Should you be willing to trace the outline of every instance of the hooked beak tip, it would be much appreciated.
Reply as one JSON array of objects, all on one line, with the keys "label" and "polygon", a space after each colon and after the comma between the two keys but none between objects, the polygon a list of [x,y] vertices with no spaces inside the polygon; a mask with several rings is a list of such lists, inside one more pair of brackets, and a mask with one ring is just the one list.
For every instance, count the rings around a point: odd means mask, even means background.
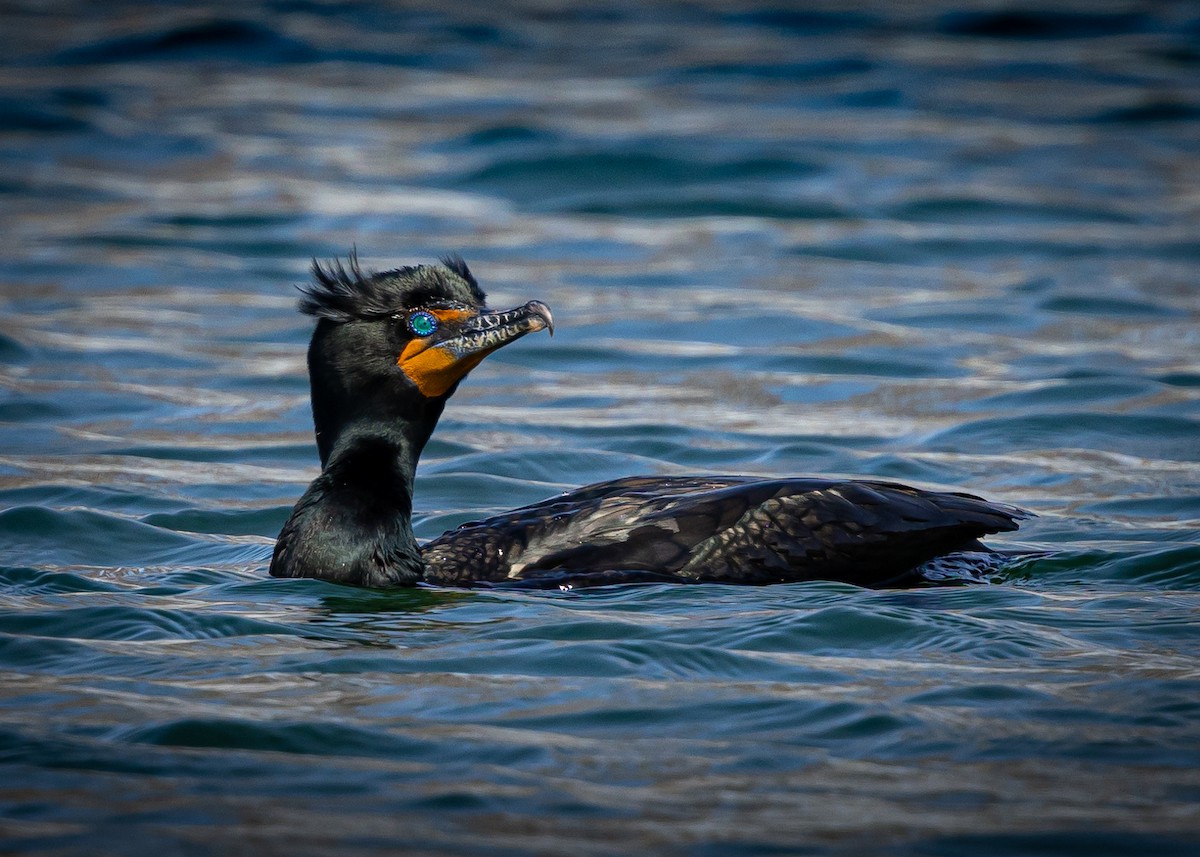
[{"label": "hooked beak tip", "polygon": [[537,300],[526,303],[526,308],[532,316],[542,319],[542,325],[552,337],[554,333],[554,323],[552,314],[550,308],[545,304]]}]

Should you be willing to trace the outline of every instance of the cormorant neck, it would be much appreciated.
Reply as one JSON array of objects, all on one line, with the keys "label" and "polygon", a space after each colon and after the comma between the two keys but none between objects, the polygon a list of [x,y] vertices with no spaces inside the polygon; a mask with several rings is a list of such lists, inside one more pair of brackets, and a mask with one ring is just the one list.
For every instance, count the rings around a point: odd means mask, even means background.
[{"label": "cormorant neck", "polygon": [[365,431],[358,429],[343,432],[323,465],[322,474],[339,493],[354,492],[389,507],[391,512],[406,519],[411,518],[413,483],[419,458],[424,442],[414,443],[401,431]]},{"label": "cormorant neck", "polygon": [[336,457],[348,455],[358,457],[364,454],[364,443],[373,450],[371,454],[385,455],[384,447],[390,447],[392,456],[405,459],[411,463],[410,473],[415,474],[417,460],[435,428],[444,408],[445,398],[428,399],[408,389],[399,395],[389,389],[382,389],[371,395],[355,400],[330,395],[313,384],[312,405],[315,435],[322,468],[326,468]]},{"label": "cormorant neck", "polygon": [[314,577],[372,587],[410,585],[422,579],[424,569],[420,550],[411,528],[413,482],[420,453],[433,427],[408,421],[382,423],[374,420],[355,423],[339,430],[320,474],[297,504],[278,541],[271,567],[272,575],[287,577]]}]

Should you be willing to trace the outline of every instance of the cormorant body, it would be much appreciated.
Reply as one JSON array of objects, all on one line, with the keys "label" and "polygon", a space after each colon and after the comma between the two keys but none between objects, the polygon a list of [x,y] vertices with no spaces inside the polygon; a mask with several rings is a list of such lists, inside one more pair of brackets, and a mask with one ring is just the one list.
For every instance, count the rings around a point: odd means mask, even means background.
[{"label": "cormorant body", "polygon": [[1024,512],[967,494],[929,491],[883,481],[725,476],[637,476],[592,485],[457,528],[419,547],[411,530],[412,488],[418,459],[456,385],[488,353],[530,332],[553,328],[549,309],[536,300],[504,313],[486,309],[482,292],[460,257],[447,258],[443,263],[364,275],[353,256],[349,266],[313,264],[315,283],[307,288],[300,309],[318,318],[309,352],[313,412],[322,471],[296,505],[277,541],[270,574],[282,577],[313,577],[366,586],[430,584],[461,586],[565,587],[648,581],[759,584],[808,580],[837,580],[870,587],[919,583],[923,563],[961,551],[985,551],[978,538],[1015,529]]}]

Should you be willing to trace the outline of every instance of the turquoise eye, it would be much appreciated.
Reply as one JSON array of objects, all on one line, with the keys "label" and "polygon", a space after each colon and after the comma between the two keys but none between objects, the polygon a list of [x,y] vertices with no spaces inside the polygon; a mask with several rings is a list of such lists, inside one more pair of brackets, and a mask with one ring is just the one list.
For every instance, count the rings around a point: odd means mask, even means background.
[{"label": "turquoise eye", "polygon": [[412,314],[409,318],[409,326],[411,330],[415,335],[424,337],[430,335],[437,329],[438,323],[437,319],[431,313],[420,311]]}]

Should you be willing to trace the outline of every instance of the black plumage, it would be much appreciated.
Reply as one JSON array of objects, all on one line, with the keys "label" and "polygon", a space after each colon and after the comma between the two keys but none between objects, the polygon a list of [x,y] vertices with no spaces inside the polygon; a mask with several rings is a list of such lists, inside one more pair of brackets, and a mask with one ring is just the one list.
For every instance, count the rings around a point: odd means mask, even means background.
[{"label": "black plumage", "polygon": [[313,413],[323,471],[296,505],[277,542],[270,573],[286,577],[317,577],[368,586],[408,585],[420,582],[458,586],[573,586],[635,581],[708,582],[755,584],[821,579],[878,587],[916,582],[921,564],[953,552],[983,550],[979,537],[1014,530],[1025,512],[966,494],[928,491],[894,483],[803,478],[757,479],[746,477],[631,477],[586,487],[449,531],[421,547],[411,531],[412,487],[418,458],[456,384],[488,353],[529,332],[553,327],[549,309],[535,301],[503,313],[485,309],[483,293],[461,258],[366,275],[352,256],[349,265],[314,265],[314,283],[305,290],[300,309],[318,318],[309,352]]},{"label": "black plumage", "polygon": [[977,539],[987,534],[1014,530],[1023,513],[967,494],[926,491],[894,483],[807,478],[757,479],[746,477],[633,477],[590,486],[452,530],[422,547],[426,581],[464,586],[480,582],[561,585],[601,572],[603,580],[661,580],[755,584],[824,579],[875,587],[918,581],[915,571],[925,561],[950,552],[984,549]]}]

